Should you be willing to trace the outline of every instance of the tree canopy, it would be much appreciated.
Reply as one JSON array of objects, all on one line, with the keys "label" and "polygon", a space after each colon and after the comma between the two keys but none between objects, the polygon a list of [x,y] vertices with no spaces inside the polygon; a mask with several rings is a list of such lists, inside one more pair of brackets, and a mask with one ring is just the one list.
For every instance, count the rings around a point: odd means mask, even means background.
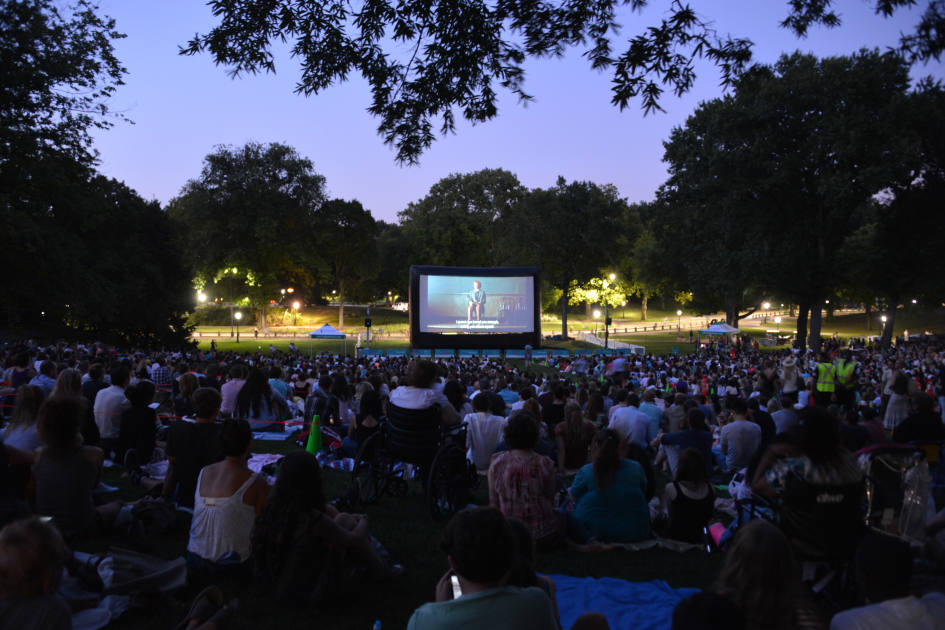
[{"label": "tree canopy", "polygon": [[703,104],[666,143],[666,160],[670,165],[670,178],[658,194],[672,229],[663,233],[666,250],[676,249],[671,258],[681,261],[685,284],[700,291],[723,300],[730,322],[738,318],[737,310],[758,302],[761,290],[775,290],[796,300],[802,309],[798,322],[798,339],[807,337],[807,311],[811,316],[811,344],[819,345],[821,306],[841,281],[837,256],[843,239],[858,227],[857,210],[884,190],[902,186],[919,175],[917,128],[907,123],[909,96],[908,65],[897,54],[863,51],[850,56],[820,59],[803,54],[786,55],[771,67],[759,66],[741,76],[732,95]]},{"label": "tree canopy", "polygon": [[229,283],[224,289],[230,300],[246,297],[255,307],[262,307],[262,324],[267,303],[279,293],[280,287],[293,286],[304,288],[312,286],[323,263],[316,248],[318,225],[317,211],[324,201],[325,178],[314,171],[311,161],[298,155],[295,149],[278,143],[262,144],[252,142],[240,148],[221,147],[207,156],[199,178],[187,182],[180,195],[170,202],[167,212],[178,226],[185,246],[185,256],[194,269],[200,283]]},{"label": "tree canopy", "polygon": [[[490,2],[400,2],[381,0],[353,3],[346,0],[210,0],[210,6],[220,22],[206,33],[196,35],[180,52],[194,54],[205,51],[234,76],[275,71],[274,43],[290,42],[292,56],[302,64],[296,91],[306,95],[316,94],[358,72],[369,84],[373,98],[368,110],[380,120],[378,131],[386,143],[396,147],[397,161],[415,163],[433,141],[435,122],[443,135],[455,130],[455,111],[474,124],[496,117],[499,90],[507,90],[524,102],[533,98],[525,89],[525,65],[529,60],[561,56],[569,48],[582,48],[592,69],[613,71],[612,103],[623,109],[636,97],[645,111],[657,110],[665,88],[679,95],[689,91],[696,77],[696,62],[705,57],[719,68],[723,85],[730,85],[751,62],[751,40],[717,33],[710,18],[680,0],[671,1],[661,22],[644,27],[623,42],[617,13],[625,7],[638,12],[650,4],[647,0],[552,0],[542,1],[494,0]],[[902,36],[901,50],[913,59],[939,58],[945,44],[945,1],[931,0],[915,32]],[[802,37],[812,25],[837,26],[841,21],[830,0],[790,0],[782,25]],[[915,0],[872,0],[876,13],[886,17]]]},{"label": "tree canopy", "polygon": [[473,173],[449,175],[435,183],[425,197],[409,205],[398,216],[412,247],[411,255],[427,264],[462,266],[492,266],[497,264],[502,255],[499,248],[500,219],[515,212],[526,192],[515,175],[502,169],[484,169]]}]

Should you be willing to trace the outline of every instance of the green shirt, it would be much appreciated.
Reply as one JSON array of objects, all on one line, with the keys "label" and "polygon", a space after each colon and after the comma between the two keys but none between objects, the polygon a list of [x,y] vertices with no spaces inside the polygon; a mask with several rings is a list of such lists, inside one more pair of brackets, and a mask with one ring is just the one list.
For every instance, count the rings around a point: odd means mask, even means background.
[{"label": "green shirt", "polygon": [[557,626],[549,597],[538,587],[523,588],[506,586],[466,595],[451,601],[424,604],[415,610],[408,623],[407,630],[465,630],[486,627],[490,630],[555,630]]}]

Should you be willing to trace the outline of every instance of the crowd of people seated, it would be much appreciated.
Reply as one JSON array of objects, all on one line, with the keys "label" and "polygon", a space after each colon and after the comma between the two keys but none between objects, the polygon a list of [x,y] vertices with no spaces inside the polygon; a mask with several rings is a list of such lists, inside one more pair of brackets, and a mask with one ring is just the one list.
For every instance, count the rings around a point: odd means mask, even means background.
[{"label": "crowd of people seated", "polygon": [[[716,515],[717,485],[743,478],[742,491],[777,506],[796,494],[799,486],[857,487],[864,478],[853,451],[889,442],[940,443],[945,437],[945,354],[941,338],[915,338],[890,350],[828,343],[823,354],[784,351],[761,354],[750,347],[667,357],[641,356],[616,361],[597,355],[566,366],[558,360],[542,371],[498,359],[350,358],[279,353],[125,352],[100,344],[8,345],[3,348],[0,518],[14,530],[0,532],[0,548],[15,556],[15,545],[47,545],[51,566],[60,544],[108,534],[131,518],[129,506],[97,500],[96,492],[106,460],[136,471],[152,461],[166,459],[167,471],[157,496],[193,512],[186,550],[189,568],[197,574],[261,574],[279,598],[319,602],[355,588],[366,579],[390,579],[403,571],[370,534],[366,516],[341,511],[326,497],[316,456],[299,450],[282,459],[273,485],[247,467],[254,431],[278,430],[296,413],[335,429],[343,441],[336,456],[351,456],[383,426],[391,406],[407,410],[434,409],[443,426],[465,426],[467,458],[487,482],[489,507],[461,511],[445,530],[443,546],[453,572],[437,588],[438,603],[421,606],[409,623],[412,628],[444,628],[497,607],[530,616],[530,627],[558,627],[553,584],[535,573],[535,552],[561,547],[598,552],[659,537],[700,547],[710,544],[705,531]],[[788,528],[757,519],[739,527],[727,549],[725,565],[713,592],[680,605],[679,619],[713,610],[732,627],[776,627],[773,610],[784,627],[814,627],[825,622],[801,585],[797,567],[806,557],[794,534],[819,528],[816,512]],[[941,603],[935,597],[908,602],[917,624]],[[857,560],[862,565],[889,551],[878,547]],[[27,597],[6,585],[0,600]],[[583,627],[601,627],[602,619],[590,615]],[[51,518],[50,522],[22,521],[32,513]],[[884,597],[897,601],[909,595],[899,590]],[[32,589],[39,602],[49,591]],[[474,550],[489,541],[489,554]]]}]

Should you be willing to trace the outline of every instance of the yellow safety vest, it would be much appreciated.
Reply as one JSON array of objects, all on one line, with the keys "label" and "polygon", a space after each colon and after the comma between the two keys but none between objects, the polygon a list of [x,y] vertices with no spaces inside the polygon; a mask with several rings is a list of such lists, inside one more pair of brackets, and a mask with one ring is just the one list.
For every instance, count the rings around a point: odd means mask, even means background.
[{"label": "yellow safety vest", "polygon": [[820,392],[835,392],[835,380],[836,368],[833,364],[823,363],[819,363],[817,366],[817,375],[818,373],[816,389]]},{"label": "yellow safety vest", "polygon": [[849,386],[851,382],[858,362],[852,360],[848,362],[841,359],[838,363],[836,368],[837,382],[844,386]]}]

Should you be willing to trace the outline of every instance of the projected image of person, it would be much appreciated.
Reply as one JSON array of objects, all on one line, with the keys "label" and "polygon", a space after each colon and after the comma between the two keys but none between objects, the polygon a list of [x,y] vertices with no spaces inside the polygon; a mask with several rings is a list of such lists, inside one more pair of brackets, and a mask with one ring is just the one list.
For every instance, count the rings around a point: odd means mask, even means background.
[{"label": "projected image of person", "polygon": [[482,289],[482,284],[478,279],[473,282],[473,289],[467,295],[467,324],[472,321],[474,311],[476,314],[476,322],[481,321],[486,302],[486,293]]}]

